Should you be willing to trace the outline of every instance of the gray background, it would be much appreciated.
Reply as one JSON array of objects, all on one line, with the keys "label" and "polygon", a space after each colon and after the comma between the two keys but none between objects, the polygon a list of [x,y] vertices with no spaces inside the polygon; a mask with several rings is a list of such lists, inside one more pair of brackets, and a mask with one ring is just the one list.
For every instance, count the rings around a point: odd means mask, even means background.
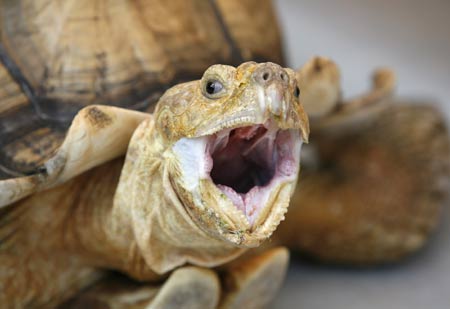
[{"label": "gray background", "polygon": [[[435,99],[448,117],[450,112],[450,0],[419,1],[415,0],[346,0],[332,1],[318,0],[312,1],[274,0],[284,35],[289,67],[297,68],[314,55],[329,56],[339,64],[343,78],[344,96],[350,96],[363,92],[369,85],[369,75],[376,66],[385,65],[392,67],[397,72],[399,81],[398,94],[402,96]],[[281,292],[274,303],[273,308],[332,309],[368,308],[407,309],[450,309],[450,213],[446,207],[441,225],[426,248],[402,264],[374,269],[354,270],[313,265],[294,259]]]}]

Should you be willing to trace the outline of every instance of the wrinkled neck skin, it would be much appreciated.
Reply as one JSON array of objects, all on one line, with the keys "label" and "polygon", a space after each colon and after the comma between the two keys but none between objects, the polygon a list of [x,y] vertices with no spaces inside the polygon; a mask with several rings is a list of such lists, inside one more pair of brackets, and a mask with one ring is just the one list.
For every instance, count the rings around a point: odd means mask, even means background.
[{"label": "wrinkled neck skin", "polygon": [[245,250],[237,247],[225,240],[204,231],[190,216],[174,190],[171,182],[169,170],[174,162],[167,154],[163,139],[159,136],[154,128],[153,120],[149,120],[142,123],[133,135],[129,148],[116,193],[110,219],[110,235],[120,238],[122,243],[136,242],[131,255],[140,255],[150,269],[158,274],[162,274],[186,263],[200,266],[211,267],[219,265],[233,259]]},{"label": "wrinkled neck skin", "polygon": [[[90,284],[103,275],[102,269],[116,269],[140,281],[155,281],[172,269],[186,263],[209,267],[220,265],[238,256],[243,250],[218,237],[214,237],[202,230],[189,215],[173,190],[169,177],[171,159],[165,157],[165,146],[162,140],[154,134],[153,123],[151,119],[142,123],[132,138],[125,162],[115,160],[91,170],[59,186],[36,194],[13,205],[1,214],[14,219],[7,222],[6,228],[15,231],[9,240],[3,241],[0,251],[0,303],[9,308],[43,305],[49,308]],[[114,198],[111,193],[116,191]]]}]

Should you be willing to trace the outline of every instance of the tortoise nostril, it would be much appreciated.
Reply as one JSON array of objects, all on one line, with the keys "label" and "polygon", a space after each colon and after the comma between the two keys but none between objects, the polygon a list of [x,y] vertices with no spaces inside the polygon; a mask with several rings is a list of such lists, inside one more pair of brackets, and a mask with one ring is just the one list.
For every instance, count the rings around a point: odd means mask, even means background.
[{"label": "tortoise nostril", "polygon": [[278,83],[286,85],[289,80],[289,76],[286,71],[281,68],[280,66],[273,63],[263,63],[258,65],[258,66],[254,71],[252,75],[254,80],[261,86],[266,87],[273,83]]}]

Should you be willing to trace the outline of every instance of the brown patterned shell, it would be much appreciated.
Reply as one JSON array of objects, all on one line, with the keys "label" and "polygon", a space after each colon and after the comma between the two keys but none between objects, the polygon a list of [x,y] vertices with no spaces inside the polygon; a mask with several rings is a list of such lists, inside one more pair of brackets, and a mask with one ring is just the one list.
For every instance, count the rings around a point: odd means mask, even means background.
[{"label": "brown patterned shell", "polygon": [[0,180],[31,173],[51,156],[60,145],[67,129],[76,112],[86,105],[103,104],[148,111],[167,87],[180,82],[198,78],[207,67],[215,63],[237,64],[247,60],[282,62],[279,32],[270,0],[173,0],[169,1],[157,0],[116,1],[88,0],[67,1],[45,0],[2,0],[0,7]]}]

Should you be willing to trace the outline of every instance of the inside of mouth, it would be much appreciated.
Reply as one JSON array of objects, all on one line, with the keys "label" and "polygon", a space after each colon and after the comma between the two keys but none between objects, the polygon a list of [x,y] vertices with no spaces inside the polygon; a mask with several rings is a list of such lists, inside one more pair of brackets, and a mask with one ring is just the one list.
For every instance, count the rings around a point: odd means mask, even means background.
[{"label": "inside of mouth", "polygon": [[295,158],[296,148],[295,138],[289,130],[282,130],[269,124],[264,124],[223,130],[210,137],[207,149],[207,154],[211,161],[210,177],[219,190],[232,201],[235,207],[245,214],[250,224],[253,224],[267,203],[275,187],[281,182],[294,179],[298,168],[298,162]]},{"label": "inside of mouth", "polygon": [[[217,203],[227,208],[230,201],[235,208],[241,211],[251,226],[271,213],[271,209],[278,204],[278,192],[288,184],[294,184],[299,168],[299,159],[302,142],[298,130],[292,129],[281,129],[272,121],[268,120],[263,124],[258,124],[224,129],[213,134],[192,138],[182,138],[173,145],[173,151],[179,161],[182,184],[185,190],[196,193],[196,198],[213,193]],[[218,190],[204,192],[198,190],[203,188],[198,180],[206,180],[208,184],[214,184]]]},{"label": "inside of mouth", "polygon": [[262,187],[268,184],[274,176],[275,172],[274,139],[276,132],[269,132],[263,125],[258,125],[234,129],[228,132],[224,132],[216,138],[211,154],[213,162],[213,167],[211,171],[211,177],[215,184],[231,188],[237,193],[245,194],[255,187]]}]

